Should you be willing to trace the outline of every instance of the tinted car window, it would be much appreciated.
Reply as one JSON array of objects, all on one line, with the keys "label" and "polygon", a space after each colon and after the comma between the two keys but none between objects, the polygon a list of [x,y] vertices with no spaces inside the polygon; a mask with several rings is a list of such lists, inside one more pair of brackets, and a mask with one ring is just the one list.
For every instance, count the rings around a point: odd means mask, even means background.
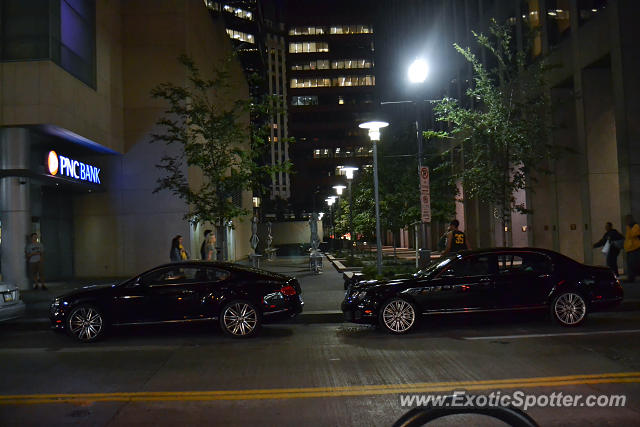
[{"label": "tinted car window", "polygon": [[213,282],[226,280],[230,275],[231,274],[227,271],[213,268],[207,268],[206,270],[207,280]]},{"label": "tinted car window", "polygon": [[154,286],[181,283],[193,283],[207,280],[207,274],[202,268],[196,267],[170,267],[158,270],[157,270],[146,275],[143,279],[143,284]]},{"label": "tinted car window", "polygon": [[498,270],[500,274],[519,273],[526,273],[543,274],[550,273],[552,267],[549,258],[541,254],[530,252],[525,253],[511,254],[502,254],[498,256]]},{"label": "tinted car window", "polygon": [[495,271],[491,261],[492,257],[489,255],[481,255],[468,257],[456,262],[447,270],[445,274],[450,276],[459,277],[484,275],[488,275]]}]

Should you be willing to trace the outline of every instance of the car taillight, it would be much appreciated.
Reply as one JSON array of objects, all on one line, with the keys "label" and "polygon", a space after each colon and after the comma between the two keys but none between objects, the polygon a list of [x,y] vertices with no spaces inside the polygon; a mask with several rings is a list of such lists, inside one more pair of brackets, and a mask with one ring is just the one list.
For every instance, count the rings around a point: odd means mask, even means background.
[{"label": "car taillight", "polygon": [[280,289],[280,291],[283,295],[288,296],[292,296],[297,294],[296,290],[293,286],[289,285],[287,285]]}]

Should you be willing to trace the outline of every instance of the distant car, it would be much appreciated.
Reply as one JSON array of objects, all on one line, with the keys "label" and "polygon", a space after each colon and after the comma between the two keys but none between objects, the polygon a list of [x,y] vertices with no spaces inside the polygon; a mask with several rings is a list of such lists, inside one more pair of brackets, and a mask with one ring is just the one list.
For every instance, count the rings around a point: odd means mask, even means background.
[{"label": "distant car", "polygon": [[577,326],[583,323],[589,312],[614,306],[623,300],[623,288],[611,270],[604,267],[587,266],[553,251],[533,248],[498,248],[485,250],[467,251],[447,256],[433,263],[427,268],[407,278],[384,281],[361,281],[349,286],[342,304],[342,310],[347,320],[356,323],[378,324],[390,333],[399,334],[407,333],[414,328],[420,316],[459,313],[492,312],[526,310],[549,310],[553,318],[563,326]]},{"label": "distant car", "polygon": [[82,342],[92,342],[101,337],[109,326],[206,321],[218,321],[223,332],[231,337],[248,337],[255,334],[262,323],[295,316],[302,311],[303,305],[300,285],[295,278],[229,263],[193,261],[161,265],[123,282],[105,285],[86,286],[56,298],[51,304],[49,315],[53,329],[66,330],[68,334]]},{"label": "distant car", "polygon": [[25,305],[20,296],[20,291],[16,285],[4,282],[0,282],[0,322],[16,319],[24,315],[25,309]]}]

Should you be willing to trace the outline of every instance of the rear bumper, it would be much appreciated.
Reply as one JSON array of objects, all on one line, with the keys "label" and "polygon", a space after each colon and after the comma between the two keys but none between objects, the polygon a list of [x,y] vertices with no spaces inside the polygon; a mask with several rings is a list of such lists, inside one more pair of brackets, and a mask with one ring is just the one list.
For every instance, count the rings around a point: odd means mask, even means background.
[{"label": "rear bumper", "polygon": [[304,303],[301,294],[298,294],[284,305],[273,310],[267,311],[263,311],[262,316],[265,323],[275,322],[289,319],[294,317],[303,312]]},{"label": "rear bumper", "polygon": [[26,307],[23,301],[18,301],[10,305],[0,307],[0,322],[8,321],[22,317],[24,315]]}]

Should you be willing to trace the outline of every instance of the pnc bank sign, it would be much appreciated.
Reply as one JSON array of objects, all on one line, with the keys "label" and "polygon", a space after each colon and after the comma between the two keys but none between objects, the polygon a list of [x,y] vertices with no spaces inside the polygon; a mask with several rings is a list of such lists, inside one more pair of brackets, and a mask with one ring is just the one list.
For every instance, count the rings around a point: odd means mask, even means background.
[{"label": "pnc bank sign", "polygon": [[100,169],[96,167],[58,154],[53,150],[49,152],[47,159],[47,167],[50,174],[54,176],[58,175],[67,177],[75,180],[88,182],[96,184],[101,184],[99,175],[100,173]]}]

